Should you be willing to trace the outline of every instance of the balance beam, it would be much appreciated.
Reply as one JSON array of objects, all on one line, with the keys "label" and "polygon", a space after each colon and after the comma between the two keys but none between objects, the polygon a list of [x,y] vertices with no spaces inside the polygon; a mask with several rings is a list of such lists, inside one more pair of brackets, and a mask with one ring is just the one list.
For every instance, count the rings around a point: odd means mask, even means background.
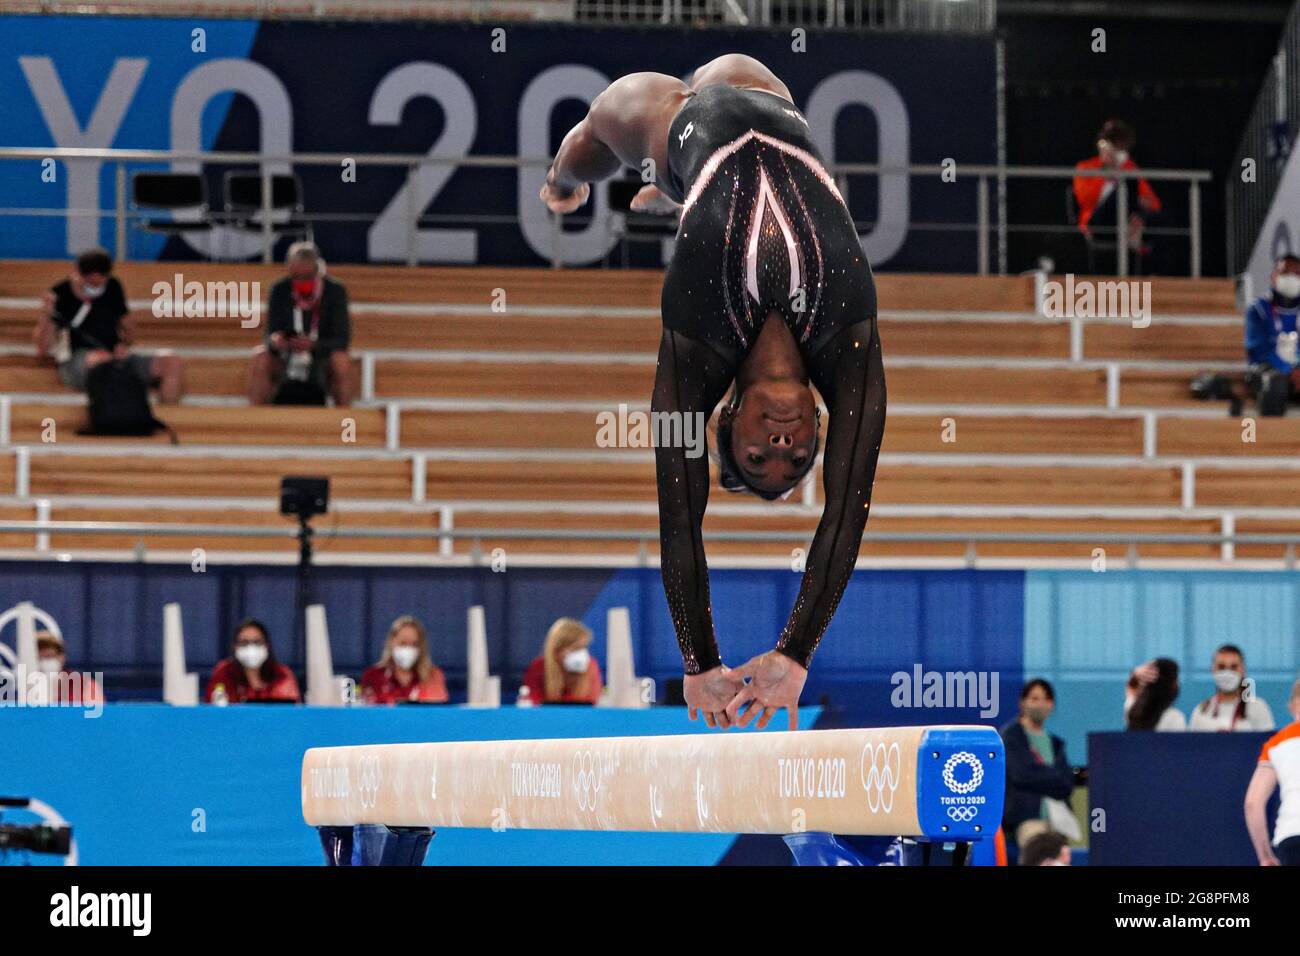
[{"label": "balance beam", "polygon": [[975,725],[753,733],[740,732],[641,737],[455,742],[315,748],[305,752],[300,789],[305,822],[316,827],[551,829],[776,834],[812,832],[909,837],[948,842],[992,838],[1001,820],[1004,785],[1004,748],[995,730]]}]

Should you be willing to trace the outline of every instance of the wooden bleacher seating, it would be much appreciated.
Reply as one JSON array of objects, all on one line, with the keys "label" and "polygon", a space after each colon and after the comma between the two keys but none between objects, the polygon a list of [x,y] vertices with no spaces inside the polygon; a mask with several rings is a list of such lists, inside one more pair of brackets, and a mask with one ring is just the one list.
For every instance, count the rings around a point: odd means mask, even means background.
[{"label": "wooden bleacher seating", "polygon": [[[658,337],[659,272],[641,271],[420,268],[339,265],[330,272],[347,284],[353,305],[355,373],[360,381],[363,354],[373,363],[373,394],[352,409],[249,408],[243,404],[248,351],[261,337],[232,319],[159,319],[138,308],[133,316],[140,348],[175,348],[185,356],[190,404],[160,410],[182,443],[80,437],[81,404],[29,350],[33,308],[6,301],[0,307],[0,394],[9,395],[9,446],[0,449],[0,520],[33,520],[37,499],[50,501],[50,518],[284,527],[275,507],[279,476],[293,472],[329,475],[338,509],[320,523],[319,550],[347,554],[466,554],[498,546],[529,554],[638,556],[657,554],[653,462],[648,452],[595,448],[594,408],[648,408]],[[1243,442],[1241,422],[1189,398],[1190,363],[1227,367],[1241,364],[1240,326],[1227,280],[1153,280],[1155,322],[1145,330],[1122,324],[1085,323],[1082,364],[1071,363],[1071,322],[1034,318],[1032,277],[901,276],[877,275],[891,409],[868,535],[873,532],[1218,533],[1223,523],[1213,510],[1288,509],[1300,498],[1300,472],[1280,462],[1300,452],[1300,423],[1285,418],[1260,421],[1254,443]],[[811,536],[820,510],[816,483],[808,506],[795,499],[772,507],[714,489],[706,530],[786,531]],[[153,282],[181,271],[189,281],[260,281],[264,292],[284,273],[279,266],[127,263],[116,270],[134,300],[148,299]],[[217,537],[143,537],[150,551],[218,550],[292,554],[292,539]],[[17,262],[0,269],[0,300],[33,300],[67,269],[65,263]],[[966,544],[868,541],[863,559],[962,558]],[[980,557],[1018,559],[1047,556],[1088,558],[1086,543],[983,543]],[[141,536],[55,534],[50,549],[129,551]],[[788,558],[795,543],[715,542],[711,556]],[[427,529],[429,535],[410,539],[329,539],[333,526]],[[445,503],[457,531],[536,530],[538,537],[449,541],[439,536]],[[1139,545],[1140,556],[1215,559],[1217,545]],[[1296,531],[1300,524],[1243,513],[1235,519],[1239,531]],[[547,531],[609,529],[626,532],[624,541],[576,541],[547,537]],[[18,552],[34,546],[29,533],[0,534],[0,548]],[[20,445],[25,448],[26,495],[17,499]],[[1238,555],[1277,558],[1282,548],[1258,545]],[[47,422],[57,425],[58,449],[41,447]],[[1119,406],[1107,409],[1110,374],[1118,374]],[[505,289],[505,312],[490,309],[496,289]],[[943,440],[946,418],[956,422],[956,442]],[[1195,461],[1195,477],[1188,487],[1181,461]],[[397,446],[390,449],[390,416],[396,416]],[[1157,461],[1144,458],[1153,437]],[[532,404],[491,409],[495,402]]]}]

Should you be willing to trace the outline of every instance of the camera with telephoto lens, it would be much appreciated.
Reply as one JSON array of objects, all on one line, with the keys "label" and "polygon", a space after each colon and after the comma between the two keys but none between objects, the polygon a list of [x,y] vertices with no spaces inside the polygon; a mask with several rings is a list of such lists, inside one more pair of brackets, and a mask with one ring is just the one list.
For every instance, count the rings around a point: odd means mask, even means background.
[{"label": "camera with telephoto lens", "polygon": [[[0,822],[0,856],[11,850],[23,850],[34,853],[68,856],[71,849],[72,830],[70,826],[44,823],[32,824],[7,824]],[[28,798],[10,797],[0,797],[0,807],[28,808],[29,802]]]}]

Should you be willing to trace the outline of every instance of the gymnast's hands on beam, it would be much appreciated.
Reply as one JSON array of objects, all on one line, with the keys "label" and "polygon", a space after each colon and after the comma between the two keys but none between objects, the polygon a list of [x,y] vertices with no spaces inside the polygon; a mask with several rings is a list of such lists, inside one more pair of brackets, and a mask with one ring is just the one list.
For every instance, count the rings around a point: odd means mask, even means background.
[{"label": "gymnast's hands on beam", "polygon": [[732,722],[727,713],[728,706],[744,686],[744,681],[737,671],[728,669],[724,664],[698,674],[686,675],[683,682],[683,693],[688,709],[689,719],[695,720],[699,712],[703,712],[705,723],[710,727],[729,728]]},{"label": "gymnast's hands on beam", "polygon": [[789,731],[798,730],[798,702],[809,671],[788,656],[775,649],[759,655],[728,674],[748,679],[726,708],[725,715],[729,723],[744,728],[758,715],[757,729],[764,729],[780,708],[785,707],[789,715]]}]

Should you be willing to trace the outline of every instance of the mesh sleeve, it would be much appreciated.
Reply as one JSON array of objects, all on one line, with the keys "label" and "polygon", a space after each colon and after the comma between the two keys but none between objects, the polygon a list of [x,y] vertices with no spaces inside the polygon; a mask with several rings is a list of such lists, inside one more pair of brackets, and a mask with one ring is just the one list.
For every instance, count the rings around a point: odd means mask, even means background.
[{"label": "mesh sleeve", "polygon": [[[707,565],[702,539],[702,525],[711,481],[703,428],[734,377],[734,368],[708,346],[667,329],[662,334],[652,405],[652,413],[674,413],[679,425],[667,431],[679,435],[699,435],[696,447],[686,447],[684,442],[655,442],[661,547],[661,570],[665,594],[687,675],[701,673],[720,664],[711,610]],[[690,431],[685,431],[685,416],[691,416]],[[656,427],[656,436],[666,431]]]},{"label": "mesh sleeve", "polygon": [[830,417],[823,460],[824,510],[812,542],[798,596],[776,648],[806,668],[833,615],[855,567],[867,518],[886,414],[886,388],[876,322],[873,318],[845,328],[808,362],[808,373],[825,401]]}]

